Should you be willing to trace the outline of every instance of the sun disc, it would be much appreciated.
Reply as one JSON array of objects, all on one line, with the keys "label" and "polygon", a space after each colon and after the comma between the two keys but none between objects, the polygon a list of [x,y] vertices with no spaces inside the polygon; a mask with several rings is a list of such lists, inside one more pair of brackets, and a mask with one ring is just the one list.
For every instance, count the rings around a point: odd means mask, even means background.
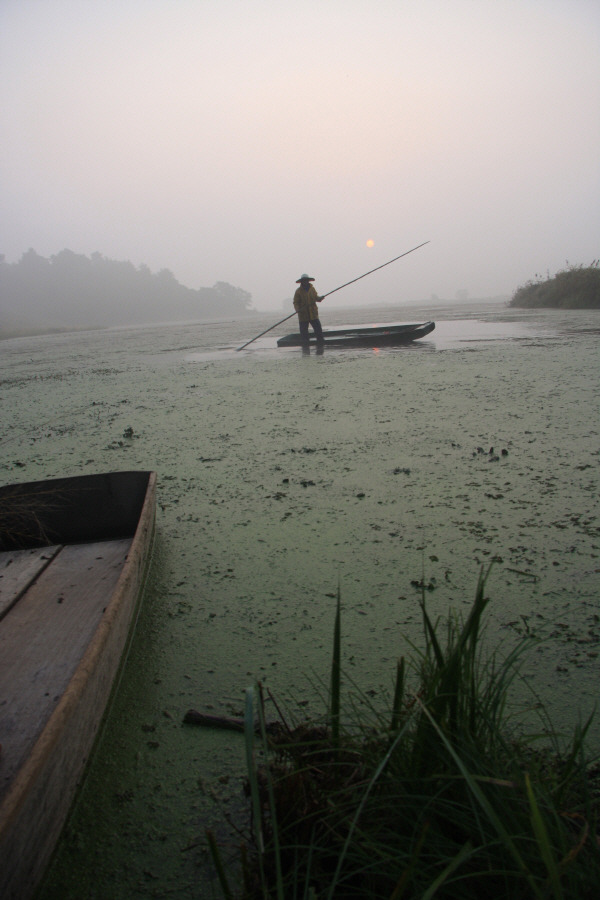
[{"label": "sun disc", "polygon": [[372,239],[368,239],[366,242],[366,246],[370,248],[371,248],[374,246],[374,242]]}]

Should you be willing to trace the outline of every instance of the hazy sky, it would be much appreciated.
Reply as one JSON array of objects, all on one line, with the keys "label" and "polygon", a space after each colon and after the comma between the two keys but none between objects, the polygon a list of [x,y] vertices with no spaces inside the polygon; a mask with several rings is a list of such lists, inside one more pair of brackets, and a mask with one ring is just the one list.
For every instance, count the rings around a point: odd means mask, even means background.
[{"label": "hazy sky", "polygon": [[195,288],[224,280],[251,292],[257,309],[280,309],[302,271],[317,276],[317,288],[324,293],[428,239],[430,245],[330,298],[331,306],[453,297],[463,288],[474,298],[508,293],[537,273],[555,272],[568,262],[588,264],[600,255],[600,3],[596,0],[172,0],[0,0],[0,102],[3,124],[0,146],[0,251],[13,263],[30,247],[46,257],[65,249],[171,269],[180,282]]}]

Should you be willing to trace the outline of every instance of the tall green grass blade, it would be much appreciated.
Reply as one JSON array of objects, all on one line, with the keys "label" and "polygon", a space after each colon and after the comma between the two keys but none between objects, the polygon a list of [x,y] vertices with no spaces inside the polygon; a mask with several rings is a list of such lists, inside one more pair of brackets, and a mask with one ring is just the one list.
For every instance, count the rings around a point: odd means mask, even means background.
[{"label": "tall green grass blade", "polygon": [[391,730],[393,734],[399,726],[401,715],[404,696],[405,674],[405,661],[403,656],[397,663],[395,688],[392,709]]},{"label": "tall green grass blade", "polygon": [[413,852],[409,863],[402,873],[389,900],[402,900],[409,881],[419,861],[420,854],[428,831],[430,827],[430,822],[426,821],[423,826],[419,835],[416,846]]},{"label": "tall green grass blade", "polygon": [[254,760],[254,689],[249,687],[246,691],[244,723],[244,736],[246,763],[250,787],[252,806],[252,811],[255,833],[259,854],[264,853],[264,844],[262,832],[259,791]]},{"label": "tall green grass blade", "polygon": [[583,726],[577,725],[573,738],[570,751],[563,763],[561,767],[561,780],[556,789],[554,796],[556,805],[561,805],[571,785],[572,779],[576,773],[585,772],[587,768],[584,750],[584,744],[586,737],[595,715],[594,709]]},{"label": "tall green grass blade", "polygon": [[498,815],[476,781],[466,767],[454,748],[422,702],[417,697],[417,702],[444,744],[462,775],[472,794],[494,828],[497,834],[517,865],[519,870],[526,879],[534,897],[542,899],[543,895],[512,837],[508,832]]},{"label": "tall green grass blade", "polygon": [[332,741],[334,748],[339,748],[340,728],[341,681],[341,599],[340,588],[338,584],[336,611],[334,630],[334,635],[333,654],[331,674],[331,691],[330,712],[332,736]]},{"label": "tall green grass blade", "polygon": [[263,896],[267,898],[267,887],[263,861],[264,847],[260,798],[257,774],[254,757],[254,689],[249,687],[246,691],[244,722],[244,736],[246,763],[251,799],[253,828],[256,842],[259,870]]},{"label": "tall green grass blade", "polygon": [[424,590],[420,603],[423,619],[425,634],[426,634],[427,646],[432,646],[438,667],[442,667],[444,663],[444,655],[438,640],[436,627],[431,621],[426,608]]},{"label": "tall green grass blade", "polygon": [[467,842],[423,894],[421,900],[432,900],[439,888],[443,886],[450,875],[464,863],[473,853],[473,848],[471,843]]},{"label": "tall green grass blade", "polygon": [[311,842],[308,849],[308,855],[306,863],[306,873],[303,880],[304,889],[303,894],[303,900],[317,900],[317,895],[315,891],[314,886],[310,884],[310,875],[315,847],[314,841]]},{"label": "tall green grass blade", "polygon": [[210,852],[217,874],[221,889],[226,900],[233,900],[233,894],[231,890],[226,876],[222,858],[213,833],[209,828],[205,832]]},{"label": "tall green grass blade", "polygon": [[251,862],[248,855],[246,844],[242,844],[240,851],[243,888],[243,896],[250,896],[251,890],[251,885],[253,881],[253,870]]},{"label": "tall green grass blade", "polygon": [[548,881],[556,900],[562,900],[563,894],[560,882],[560,877],[557,864],[553,856],[550,840],[531,784],[529,773],[525,773],[525,780],[526,789],[530,810],[531,821],[539,852],[548,873]]},{"label": "tall green grass blade", "polygon": [[480,571],[476,591],[475,601],[471,609],[461,640],[462,645],[467,642],[470,644],[471,656],[473,656],[481,631],[481,619],[484,611],[489,601],[485,596],[484,592],[491,568],[493,563],[488,568],[487,572]]},{"label": "tall green grass blade", "polygon": [[341,852],[339,856],[335,872],[329,889],[328,896],[329,900],[332,900],[343,865],[357,825],[368,798],[386,767],[394,751],[403,738],[405,733],[408,729],[409,723],[407,722],[398,734],[377,767],[366,788],[351,821],[345,841]]},{"label": "tall green grass blade", "polygon": [[[275,858],[276,874],[276,887],[278,900],[285,900],[284,889],[283,875],[281,863],[281,852],[277,814],[277,809],[270,766],[265,766],[265,774],[267,785],[269,800],[269,805],[273,836],[273,850]],[[265,749],[268,747],[268,741],[262,694],[260,694],[260,701],[258,704],[258,717],[262,744]]]}]

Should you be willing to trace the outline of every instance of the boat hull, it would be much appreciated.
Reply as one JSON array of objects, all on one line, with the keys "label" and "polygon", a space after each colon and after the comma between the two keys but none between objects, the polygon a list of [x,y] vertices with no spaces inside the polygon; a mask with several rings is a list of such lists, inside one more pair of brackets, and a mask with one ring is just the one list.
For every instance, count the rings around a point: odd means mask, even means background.
[{"label": "boat hull", "polygon": [[[3,589],[0,610],[0,824],[0,897],[21,899],[31,897],[44,872],[61,831],[85,769],[130,638],[148,565],[154,529],[156,475],[148,471],[82,477],[0,488],[0,500],[29,499],[49,490],[53,492],[52,509],[38,517],[31,503],[30,539],[19,548],[5,546],[15,541],[4,531],[0,556],[1,588],[8,576],[8,599]],[[36,574],[26,573],[22,584],[14,585],[12,570],[39,565]]]},{"label": "boat hull", "polygon": [[[432,332],[435,327],[434,321],[416,324],[402,325],[393,324],[378,326],[361,326],[336,329],[323,329],[323,342],[325,346],[342,348],[347,347],[364,347],[377,348],[387,346],[398,346],[410,343],[423,337]],[[302,339],[300,333],[293,333],[282,337],[277,340],[277,347],[289,347],[302,346]],[[316,345],[316,336],[311,333],[309,339],[311,345]]]}]

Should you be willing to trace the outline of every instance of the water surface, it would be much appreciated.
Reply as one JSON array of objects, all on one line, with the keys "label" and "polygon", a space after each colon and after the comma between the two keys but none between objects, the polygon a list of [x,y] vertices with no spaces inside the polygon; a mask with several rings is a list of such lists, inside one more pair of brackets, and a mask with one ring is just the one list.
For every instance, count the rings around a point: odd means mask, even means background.
[{"label": "water surface", "polygon": [[[524,681],[547,702],[556,727],[572,728],[596,701],[598,679],[600,534],[598,516],[600,392],[597,312],[519,311],[497,305],[373,310],[372,322],[436,320],[436,331],[411,347],[302,354],[299,349],[276,350],[276,337],[293,329],[293,319],[238,353],[236,349],[278,316],[17,339],[0,343],[0,476],[5,483],[104,470],[147,468],[158,471],[157,535],[153,563],[130,656],[85,785],[42,895],[49,898],[211,897],[202,840],[207,823],[230,839],[215,794],[237,822],[242,820],[243,747],[239,735],[182,726],[188,708],[233,715],[241,711],[245,688],[259,678],[294,716],[321,713],[318,678],[327,680],[337,588],[342,594],[344,671],[378,703],[390,692],[397,657],[421,639],[418,582],[424,581],[432,615],[468,610],[480,570],[497,558],[489,577],[488,646],[509,646],[523,633],[545,638],[524,661]],[[365,310],[347,310],[324,324],[365,322]]]}]

